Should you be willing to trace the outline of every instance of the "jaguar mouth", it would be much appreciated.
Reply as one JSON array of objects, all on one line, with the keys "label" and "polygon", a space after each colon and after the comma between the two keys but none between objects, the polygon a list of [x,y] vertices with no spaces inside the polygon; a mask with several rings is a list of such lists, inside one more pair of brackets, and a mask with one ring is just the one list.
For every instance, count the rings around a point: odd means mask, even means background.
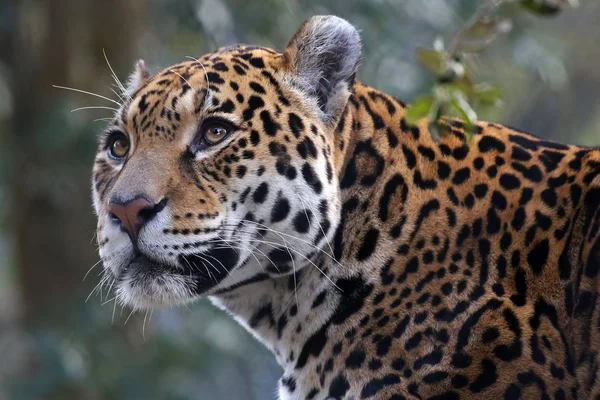
[{"label": "jaguar mouth", "polygon": [[196,278],[195,294],[202,294],[219,284],[223,279],[229,275],[236,266],[240,257],[238,253],[235,249],[215,246],[203,253],[179,255],[178,260],[179,265],[185,270],[187,274],[190,274]]},{"label": "jaguar mouth", "polygon": [[142,272],[148,275],[161,275],[167,273],[178,274],[183,272],[182,269],[168,264],[163,263],[153,259],[145,254],[139,253],[131,261],[127,267],[122,271],[121,275],[129,273]]},{"label": "jaguar mouth", "polygon": [[[211,289],[217,286],[223,279],[229,275],[239,260],[239,255],[235,249],[214,247],[200,253],[182,254],[178,256],[176,265],[171,265],[157,260],[146,254],[139,253],[121,272],[119,279],[121,288],[128,293],[128,302],[137,303],[142,302],[146,303],[151,302],[155,304],[164,304],[163,298],[178,297],[184,292],[190,297],[206,294]],[[181,303],[185,301],[175,300],[168,303]]]}]

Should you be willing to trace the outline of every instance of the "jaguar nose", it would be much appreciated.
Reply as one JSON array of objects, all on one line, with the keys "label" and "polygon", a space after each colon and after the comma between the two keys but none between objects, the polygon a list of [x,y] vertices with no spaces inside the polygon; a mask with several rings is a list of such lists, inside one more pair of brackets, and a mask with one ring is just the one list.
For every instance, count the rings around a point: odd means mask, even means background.
[{"label": "jaguar nose", "polygon": [[166,198],[157,203],[152,202],[144,196],[138,196],[133,199],[126,201],[121,201],[117,199],[111,199],[108,209],[109,215],[114,222],[120,224],[121,228],[129,235],[135,245],[139,233],[143,226],[149,222],[153,218],[166,206]]}]

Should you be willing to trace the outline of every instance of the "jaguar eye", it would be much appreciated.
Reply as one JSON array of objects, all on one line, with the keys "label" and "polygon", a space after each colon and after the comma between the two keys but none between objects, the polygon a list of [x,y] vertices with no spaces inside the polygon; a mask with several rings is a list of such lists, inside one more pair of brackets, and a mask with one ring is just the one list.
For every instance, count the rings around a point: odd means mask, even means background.
[{"label": "jaguar eye", "polygon": [[115,159],[120,160],[126,157],[129,151],[130,146],[128,138],[124,134],[119,133],[112,136],[109,140],[107,150],[108,148],[108,153],[110,157]]},{"label": "jaguar eye", "polygon": [[223,123],[210,123],[205,126],[203,133],[204,138],[209,145],[214,145],[222,141],[230,132],[230,128],[226,127]]}]

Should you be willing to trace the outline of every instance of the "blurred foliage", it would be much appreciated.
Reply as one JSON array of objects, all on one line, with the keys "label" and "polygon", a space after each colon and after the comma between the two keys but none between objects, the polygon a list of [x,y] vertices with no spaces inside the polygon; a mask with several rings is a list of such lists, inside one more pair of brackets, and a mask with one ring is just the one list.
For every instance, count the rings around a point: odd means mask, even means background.
[{"label": "blurred foliage", "polygon": [[433,49],[421,48],[417,49],[417,58],[422,65],[436,76],[436,83],[433,87],[430,95],[419,96],[412,105],[408,107],[406,119],[409,124],[417,124],[420,119],[426,118],[429,124],[429,129],[433,137],[437,139],[450,133],[449,128],[443,121],[443,117],[450,115],[458,117],[465,122],[466,141],[470,141],[474,124],[478,118],[475,109],[479,106],[501,105],[501,90],[487,82],[475,83],[468,63],[474,55],[487,49],[499,36],[509,33],[512,28],[512,21],[508,18],[494,15],[501,6],[512,6],[514,14],[515,5],[537,16],[556,15],[563,7],[566,1],[552,0],[489,0],[477,9],[468,22],[455,33],[446,49],[442,38],[436,38]]},{"label": "blurred foliage", "polygon": [[[414,103],[411,120],[430,113],[436,97],[446,98],[463,118],[481,118],[519,127],[550,139],[589,145],[600,144],[600,28],[600,3],[586,2],[577,9],[565,7],[567,0],[523,0],[518,7],[506,7],[473,24],[482,0],[303,0],[168,0],[6,0],[0,4],[0,355],[0,399],[273,399],[280,370],[271,355],[232,320],[203,301],[186,308],[155,311],[153,316],[129,315],[129,310],[117,311],[112,322],[113,302],[97,296],[85,302],[102,266],[96,265],[82,283],[85,274],[97,260],[93,238],[95,220],[90,203],[89,184],[96,139],[109,110],[97,109],[69,112],[77,107],[110,105],[87,95],[57,90],[51,85],[62,85],[113,96],[110,72],[103,55],[103,48],[118,76],[123,80],[137,58],[144,58],[152,71],[237,41],[282,48],[306,18],[315,14],[336,14],[353,22],[361,31],[365,50],[358,74],[359,79],[398,98]],[[438,37],[451,38],[460,31],[464,40],[442,47]],[[551,18],[542,18],[523,10],[523,6],[548,14],[563,9]],[[512,29],[506,33],[505,19],[510,19]],[[501,89],[502,107],[497,106]]]},{"label": "blurred foliage", "polygon": [[129,310],[122,314],[118,310],[115,319],[111,324],[112,302],[108,313],[96,303],[67,308],[70,317],[59,327],[52,329],[32,329],[23,337],[8,336],[4,339],[20,347],[17,352],[26,357],[14,361],[24,365],[20,367],[30,373],[19,379],[7,381],[5,386],[12,399],[207,399],[204,394],[217,393],[221,399],[260,399],[273,390],[273,371],[277,369],[276,362],[270,355],[260,351],[259,346],[245,331],[232,329],[226,316],[209,307],[196,308],[193,314],[188,310],[155,311],[153,316],[145,315],[143,319],[128,318]]}]

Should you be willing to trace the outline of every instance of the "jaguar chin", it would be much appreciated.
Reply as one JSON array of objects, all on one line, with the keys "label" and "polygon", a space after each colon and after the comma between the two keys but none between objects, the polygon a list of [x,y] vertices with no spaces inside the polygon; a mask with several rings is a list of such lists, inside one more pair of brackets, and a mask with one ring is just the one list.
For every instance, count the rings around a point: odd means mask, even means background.
[{"label": "jaguar chin", "polygon": [[114,277],[117,297],[120,302],[135,309],[145,309],[183,304],[194,300],[203,295],[208,295],[228,274],[229,269],[238,262],[239,256],[235,250],[228,248],[213,248],[204,252],[179,255],[176,263],[170,264],[139,253],[123,268]]}]

